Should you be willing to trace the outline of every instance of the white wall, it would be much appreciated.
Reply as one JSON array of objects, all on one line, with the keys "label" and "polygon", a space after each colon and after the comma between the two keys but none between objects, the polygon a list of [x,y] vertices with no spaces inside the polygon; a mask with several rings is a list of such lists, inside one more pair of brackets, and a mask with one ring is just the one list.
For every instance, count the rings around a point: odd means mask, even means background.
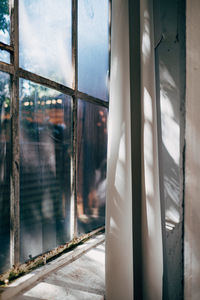
[{"label": "white wall", "polygon": [[184,0],[156,0],[158,8],[153,17],[158,19],[155,28],[157,38],[156,45],[157,64],[158,72],[156,73],[157,85],[158,123],[160,131],[159,156],[160,154],[160,182],[161,196],[163,224],[164,262],[164,290],[170,300],[183,299],[183,286],[182,282],[183,274],[183,182],[183,160],[185,133],[185,128],[184,124],[185,118],[185,5]]},{"label": "white wall", "polygon": [[199,100],[200,94],[200,0],[187,0],[186,21],[186,150],[185,179],[185,286],[185,300],[200,300],[200,98]]}]

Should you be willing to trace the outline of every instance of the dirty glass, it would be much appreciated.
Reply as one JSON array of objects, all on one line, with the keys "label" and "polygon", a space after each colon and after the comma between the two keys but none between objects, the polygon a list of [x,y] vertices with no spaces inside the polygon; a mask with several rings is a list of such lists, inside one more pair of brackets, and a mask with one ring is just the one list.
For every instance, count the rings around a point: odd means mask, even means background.
[{"label": "dirty glass", "polygon": [[2,272],[9,268],[10,261],[9,257],[10,249],[10,180],[11,158],[10,131],[10,77],[7,73],[0,72],[0,247],[1,245],[0,254],[0,272]]},{"label": "dirty glass", "polygon": [[77,144],[77,203],[78,225],[78,232],[79,234],[88,232],[105,224],[105,212],[106,190],[106,166],[107,144],[107,109],[102,107],[79,100],[78,105]]},{"label": "dirty glass", "polygon": [[10,63],[10,55],[7,51],[1,50],[0,51],[0,61],[2,61],[6,63]]},{"label": "dirty glass", "polygon": [[5,44],[10,44],[10,24],[9,7],[9,0],[0,0],[0,42],[7,43]]},{"label": "dirty glass", "polygon": [[20,79],[20,214],[21,262],[25,261],[38,255],[54,248],[66,242],[70,239],[70,169],[71,145],[71,98],[52,89],[33,83],[29,81]]},{"label": "dirty glass", "polygon": [[78,3],[78,80],[79,90],[86,93],[104,100],[108,100],[108,71],[109,67],[108,63],[109,59],[109,19],[108,15],[109,9],[108,4],[108,0],[79,0]]},{"label": "dirty glass", "polygon": [[36,0],[32,1],[28,0],[19,0],[19,43],[20,67],[47,78],[71,87],[73,74],[72,69],[72,64],[71,25],[72,21],[71,14],[71,0],[61,0],[57,1],[53,0]]}]

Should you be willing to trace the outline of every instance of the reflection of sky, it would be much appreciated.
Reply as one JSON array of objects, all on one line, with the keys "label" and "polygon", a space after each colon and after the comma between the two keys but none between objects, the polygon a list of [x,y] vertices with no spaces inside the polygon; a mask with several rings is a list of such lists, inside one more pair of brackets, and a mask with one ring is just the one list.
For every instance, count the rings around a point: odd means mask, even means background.
[{"label": "reflection of sky", "polygon": [[[5,43],[8,44],[10,43],[10,36],[8,31],[6,29],[5,31],[1,30],[0,31],[0,41]],[[7,24],[9,24],[10,20],[9,15],[4,15],[4,17],[6,21]]]},{"label": "reflection of sky", "polygon": [[[20,66],[25,69],[61,83],[71,87],[73,74],[72,70],[71,55],[72,51],[71,40],[71,0],[61,0],[57,1],[51,0],[36,1],[22,0],[19,3],[19,30],[20,52]],[[78,54],[79,68],[79,89],[94,96],[105,99],[108,97],[107,87],[108,79],[108,43],[109,39],[108,24],[109,14],[108,0],[96,1],[98,0],[78,0],[79,22]],[[9,44],[10,40],[8,32],[0,30],[0,40]],[[0,59],[9,63],[9,59],[0,52]],[[9,16],[6,16],[7,21],[9,22]]]},{"label": "reflection of sky", "polygon": [[108,0],[79,0],[78,3],[79,18],[78,25],[78,47],[79,75],[79,88],[80,90],[93,95],[100,98],[107,99],[107,90],[108,60],[108,40],[109,36],[108,31]]},{"label": "reflection of sky", "polygon": [[42,0],[44,1],[37,0],[33,1],[21,0],[19,3],[19,30],[20,52],[20,66],[31,71],[69,86],[73,85],[72,84],[71,46],[71,0],[61,0],[57,1],[51,0]]},{"label": "reflection of sky", "polygon": [[0,95],[0,99],[8,98],[10,97],[9,82],[10,77],[9,74],[2,72],[0,72],[0,80],[1,84]]},{"label": "reflection of sky", "polygon": [[2,61],[6,63],[10,63],[10,54],[6,51],[0,50],[0,61]]},{"label": "reflection of sky", "polygon": [[37,93],[38,97],[45,97],[43,96],[50,97],[57,97],[61,93],[53,89],[48,88],[44,88],[44,87],[38,84],[32,83],[30,81],[26,80],[21,80],[20,83],[21,91],[20,89],[21,98],[20,96],[21,100],[22,100],[27,97],[31,97],[35,94],[35,90],[37,90]]}]

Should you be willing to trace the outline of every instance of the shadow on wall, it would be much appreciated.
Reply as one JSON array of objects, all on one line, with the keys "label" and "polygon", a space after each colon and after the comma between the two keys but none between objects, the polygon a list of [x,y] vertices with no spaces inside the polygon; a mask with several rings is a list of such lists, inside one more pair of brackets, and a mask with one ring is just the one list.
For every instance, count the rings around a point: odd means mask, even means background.
[{"label": "shadow on wall", "polygon": [[[180,149],[183,145],[180,130],[181,123],[180,118],[182,101],[181,96],[182,83],[179,82],[181,68],[172,68],[179,64],[176,58],[180,48],[177,41],[173,41],[176,51],[169,62],[165,52],[160,60],[160,90],[162,133],[162,141],[157,141],[157,114],[156,110],[154,48],[152,36],[152,17],[149,13],[148,1],[144,1],[143,14],[144,27],[142,33],[142,45],[143,71],[142,75],[143,117],[144,160],[143,213],[143,238],[144,272],[147,282],[147,295],[153,299],[162,296],[162,248],[161,221],[165,222],[167,234],[171,234],[177,230],[180,238],[182,214],[182,207],[180,187],[181,182],[180,175],[180,166],[182,162],[180,155]],[[108,177],[107,220],[107,274],[108,280],[112,275],[112,281],[108,287],[108,295],[120,299],[120,293],[113,282],[122,282],[123,286],[121,292],[126,288],[130,291],[130,287],[124,286],[131,280],[126,276],[130,270],[130,257],[132,257],[130,239],[132,235],[131,226],[132,219],[131,212],[132,205],[131,184],[130,123],[129,88],[127,83],[129,72],[128,50],[126,48],[127,38],[124,32],[128,26],[121,16],[126,14],[122,3],[119,11],[116,15],[117,23],[113,22],[113,36],[119,36],[112,44],[111,103],[110,101],[109,130]],[[162,162],[164,166],[164,180],[162,184],[164,188],[164,198],[160,200],[165,204],[165,220],[161,220],[158,161],[158,145],[162,145]],[[168,256],[173,248],[179,251],[179,258],[181,258],[181,239],[176,246],[175,233],[168,247]],[[174,252],[169,260],[171,263],[170,276],[173,277],[173,271],[177,268]],[[149,286],[152,286],[152,294],[148,293]],[[124,255],[124,246],[127,251]],[[109,248],[113,250],[111,254]]]},{"label": "shadow on wall", "polygon": [[[178,74],[173,74],[173,68],[169,72],[167,64],[160,60],[160,95],[162,130],[162,142],[161,140],[163,151],[163,163],[165,168],[164,173],[165,198],[166,212],[166,219],[173,224],[180,223],[180,177],[179,179],[180,171],[179,167],[180,161],[180,127],[179,123],[180,115],[180,110],[179,91],[174,78]],[[152,98],[150,95],[149,88],[147,85],[144,89],[144,115],[145,121],[144,130],[146,138],[144,147],[145,149],[145,155],[147,158],[147,170],[153,166],[151,155],[155,150],[153,146],[154,144],[152,135],[154,126],[153,125],[155,121],[155,109],[152,103]],[[145,20],[143,37],[142,41],[143,63],[146,64],[151,54],[151,43],[152,43],[150,35],[148,11],[144,13]],[[149,194],[153,193],[152,189],[153,185],[150,176],[145,184],[149,190]]]},{"label": "shadow on wall", "polygon": [[161,116],[162,138],[162,150],[164,186],[165,207],[166,229],[171,230],[181,221],[181,208],[182,202],[180,198],[180,127],[179,123],[180,115],[180,104],[178,96],[178,89],[174,80],[172,76],[162,61],[160,61],[160,98]]},{"label": "shadow on wall", "polygon": [[183,258],[182,239],[183,231],[182,227],[183,207],[183,172],[182,168],[183,164],[184,138],[184,116],[185,112],[184,109],[185,93],[184,89],[185,81],[185,66],[184,15],[185,10],[184,5],[184,1],[178,1],[168,0],[170,1],[159,0],[159,10],[154,12],[154,19],[159,20],[159,24],[155,28],[155,32],[162,34],[162,38],[156,49],[157,67],[158,73],[156,74],[158,95],[157,104],[158,114],[161,138],[158,145],[160,158],[160,181],[162,212],[163,218],[162,223],[165,228],[163,239],[166,239],[164,254],[168,280],[167,285],[169,299],[182,299],[183,295],[182,281],[183,275]]},{"label": "shadow on wall", "polygon": [[[159,243],[159,229],[161,222],[165,225],[165,229],[167,236],[167,243],[158,245],[166,247],[167,257],[167,263],[169,267],[168,273],[169,281],[170,299],[175,299],[181,289],[177,289],[177,283],[181,286],[182,258],[182,195],[180,188],[182,182],[180,174],[182,163],[182,158],[180,158],[180,148],[183,147],[183,134],[184,128],[179,128],[183,124],[181,120],[182,88],[182,81],[180,78],[180,45],[177,36],[175,36],[172,44],[170,35],[169,41],[162,41],[159,47],[160,99],[161,136],[162,140],[157,140],[157,126],[159,126],[157,118],[156,95],[152,88],[155,86],[154,77],[152,73],[155,69],[154,58],[154,48],[152,36],[152,17],[149,13],[150,9],[148,11],[144,9],[143,14],[144,20],[144,24],[142,36],[142,48],[143,68],[142,81],[143,79],[144,118],[144,188],[144,198],[143,217],[144,227],[148,233],[148,237],[144,239],[144,250],[146,253],[144,256],[144,273],[150,281],[150,286],[154,286],[154,291],[156,291],[156,283],[162,275],[154,266],[158,261],[159,253],[159,246],[155,247],[153,243]],[[163,175],[160,174],[161,170],[158,169],[158,150],[160,146],[162,150],[161,158]],[[164,198],[160,200],[159,180],[164,190]],[[161,220],[160,207],[161,201],[164,208],[164,220]],[[156,297],[156,293],[151,295],[149,290],[147,293],[152,299]],[[150,276],[153,269],[154,271],[154,276]],[[154,255],[157,251],[157,257]],[[153,279],[157,276],[157,280]]]}]

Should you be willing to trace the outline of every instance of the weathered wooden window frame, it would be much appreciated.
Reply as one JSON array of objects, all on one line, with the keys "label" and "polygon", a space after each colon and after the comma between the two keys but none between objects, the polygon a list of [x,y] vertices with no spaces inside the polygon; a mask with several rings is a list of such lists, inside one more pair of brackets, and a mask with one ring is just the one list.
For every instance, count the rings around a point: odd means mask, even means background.
[{"label": "weathered wooden window frame", "polygon": [[[23,69],[19,67],[19,15],[18,10],[19,4],[19,0],[9,0],[10,10],[10,18],[11,22],[10,31],[10,45],[0,42],[0,50],[4,50],[10,53],[11,60],[10,64],[0,61],[0,71],[1,71],[11,74],[11,109],[10,113],[11,123],[11,169],[10,192],[10,266],[19,264],[20,250],[20,188],[19,190],[20,179],[19,168],[20,164],[19,129],[19,78],[27,79],[35,83],[40,84],[58,91],[64,94],[72,97],[71,105],[72,107],[72,132],[73,146],[71,162],[71,239],[76,238],[77,236],[77,217],[76,178],[77,133],[77,105],[78,99],[104,107],[108,109],[110,103],[82,92],[78,90],[78,58],[77,43],[78,25],[77,21],[78,17],[78,0],[72,0],[72,55],[73,77],[73,84],[71,88]],[[111,0],[109,0],[109,42],[110,44],[111,28]],[[109,54],[109,71],[110,69],[110,52]]]}]

